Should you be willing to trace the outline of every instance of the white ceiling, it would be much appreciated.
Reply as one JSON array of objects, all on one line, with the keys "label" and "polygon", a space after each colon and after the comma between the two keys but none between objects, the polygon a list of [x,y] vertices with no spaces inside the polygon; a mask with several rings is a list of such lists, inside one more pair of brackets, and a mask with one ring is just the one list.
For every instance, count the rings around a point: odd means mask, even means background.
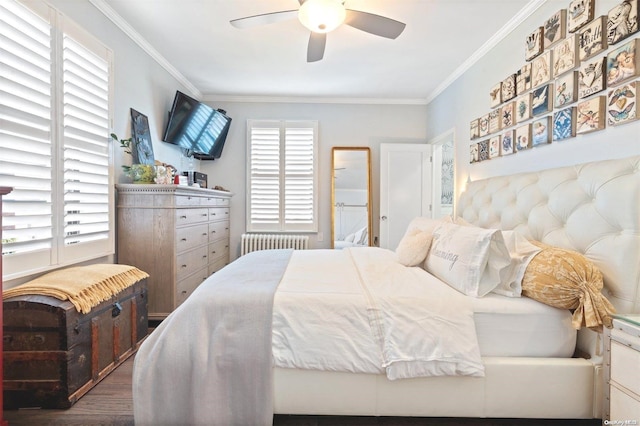
[{"label": "white ceiling", "polygon": [[324,59],[314,63],[306,63],[306,51],[309,33],[297,19],[250,29],[236,29],[229,24],[230,20],[252,15],[299,8],[298,0],[90,0],[156,56],[164,59],[198,91],[195,95],[210,98],[299,98],[364,99],[395,102],[425,103],[445,87],[479,56],[539,6],[545,0],[346,0],[345,7],[385,16],[406,23],[405,31],[395,40],[378,37],[344,25],[328,35]]}]

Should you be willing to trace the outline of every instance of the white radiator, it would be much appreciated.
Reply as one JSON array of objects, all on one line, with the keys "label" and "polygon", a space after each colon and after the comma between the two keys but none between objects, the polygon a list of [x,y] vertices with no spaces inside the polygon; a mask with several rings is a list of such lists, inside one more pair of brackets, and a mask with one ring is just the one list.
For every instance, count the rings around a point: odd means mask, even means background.
[{"label": "white radiator", "polygon": [[281,234],[242,234],[241,239],[241,256],[254,251],[272,249],[289,249],[287,248],[302,250],[308,249],[308,245],[309,237],[305,235]]}]

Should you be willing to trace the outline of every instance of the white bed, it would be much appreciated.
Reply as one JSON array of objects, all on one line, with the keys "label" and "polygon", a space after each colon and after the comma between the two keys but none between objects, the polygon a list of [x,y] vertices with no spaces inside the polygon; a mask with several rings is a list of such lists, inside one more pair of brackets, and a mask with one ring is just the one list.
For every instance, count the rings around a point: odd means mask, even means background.
[{"label": "white bed", "polygon": [[[286,365],[289,361],[276,359],[273,371],[273,412],[279,414],[310,414],[400,416],[537,418],[599,418],[602,411],[602,355],[599,334],[583,329],[577,335],[577,349],[585,357],[567,357],[572,353],[576,334],[568,325],[571,320],[569,312],[541,306],[528,299],[506,302],[506,298],[490,295],[470,301],[483,370],[482,378],[473,375],[429,377],[391,380],[381,371],[323,371]],[[640,178],[640,156],[473,182],[469,184],[458,205],[458,211],[467,222],[487,228],[514,230],[528,238],[582,252],[599,267],[604,276],[604,294],[620,312],[640,312]],[[136,420],[149,418],[138,416],[178,401],[169,391],[165,401],[149,398],[149,376],[165,374],[181,375],[183,353],[172,354],[170,365],[160,364],[173,339],[182,339],[178,347],[194,350],[201,341],[186,340],[184,325],[194,308],[207,312],[197,299],[208,295],[204,290],[196,293],[161,325],[161,334],[150,336],[136,359],[136,370],[144,370],[139,364],[154,364],[153,369],[145,368],[146,376],[134,371],[134,409]],[[274,331],[282,321],[280,307],[290,297],[290,307],[296,305],[286,280],[276,294],[274,304]],[[193,364],[184,368],[196,375],[205,374]],[[185,404],[202,405],[190,398],[199,393],[193,389]],[[274,355],[276,351],[278,330],[273,332]],[[206,419],[206,410],[202,423],[216,417],[214,412]],[[156,404],[155,408],[141,407],[143,403]],[[186,412],[193,407],[175,407]],[[499,342],[501,334],[508,342]],[[322,347],[322,339],[314,342]]]}]

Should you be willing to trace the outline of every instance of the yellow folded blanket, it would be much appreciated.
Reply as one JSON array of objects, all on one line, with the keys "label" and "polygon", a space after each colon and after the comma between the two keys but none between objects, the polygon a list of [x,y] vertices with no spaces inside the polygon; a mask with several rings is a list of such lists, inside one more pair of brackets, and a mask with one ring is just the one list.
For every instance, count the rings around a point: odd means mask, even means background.
[{"label": "yellow folded blanket", "polygon": [[24,284],[3,291],[3,300],[11,297],[27,295],[40,295],[51,296],[61,300],[69,300],[79,312],[86,314],[95,306],[117,294],[137,282],[148,277],[147,273],[133,266],[118,264],[95,264],[93,265],[67,268],[48,273]]}]

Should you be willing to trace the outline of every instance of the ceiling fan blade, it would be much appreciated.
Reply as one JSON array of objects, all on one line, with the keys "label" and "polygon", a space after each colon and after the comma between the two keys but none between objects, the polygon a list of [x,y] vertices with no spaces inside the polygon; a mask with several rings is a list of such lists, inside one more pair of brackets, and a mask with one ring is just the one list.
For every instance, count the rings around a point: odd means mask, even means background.
[{"label": "ceiling fan blade", "polygon": [[318,61],[322,59],[324,54],[326,43],[326,33],[321,33],[311,32],[308,45],[307,56],[307,62],[314,62]]},{"label": "ceiling fan blade", "polygon": [[289,10],[285,11],[275,12],[257,15],[236,19],[230,21],[231,25],[237,28],[242,29],[250,28],[263,25],[271,24],[296,18],[298,14],[298,10]]},{"label": "ceiling fan blade", "polygon": [[347,9],[346,14],[345,24],[369,33],[379,36],[391,39],[397,38],[403,31],[406,25],[407,24],[385,17],[365,12]]}]

